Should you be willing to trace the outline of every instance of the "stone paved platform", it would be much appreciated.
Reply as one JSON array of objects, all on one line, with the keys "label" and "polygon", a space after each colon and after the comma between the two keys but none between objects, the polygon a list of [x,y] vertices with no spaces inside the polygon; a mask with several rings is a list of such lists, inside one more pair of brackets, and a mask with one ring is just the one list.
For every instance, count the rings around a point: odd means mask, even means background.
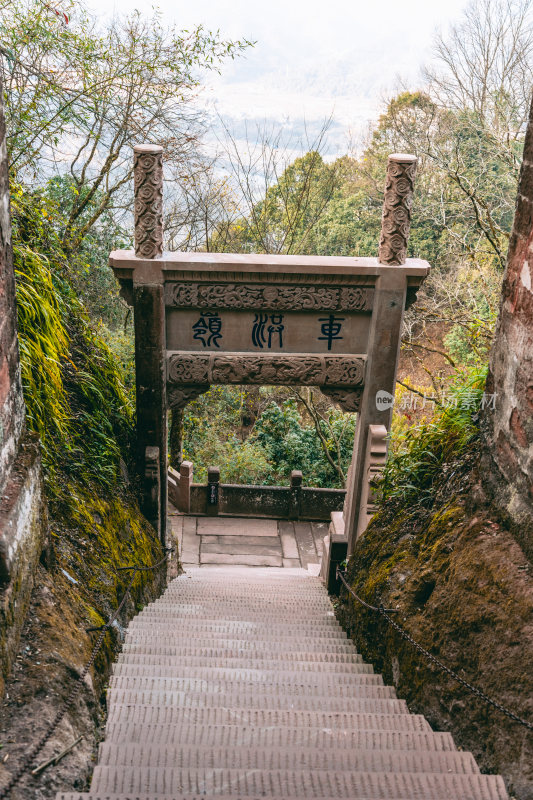
[{"label": "stone paved platform", "polygon": [[173,537],[178,543],[182,564],[187,566],[236,565],[263,567],[308,568],[309,564],[318,567],[322,552],[323,540],[328,532],[328,524],[324,522],[293,522],[282,520],[237,518],[233,517],[206,517],[184,516],[171,507],[169,511],[169,518]]}]

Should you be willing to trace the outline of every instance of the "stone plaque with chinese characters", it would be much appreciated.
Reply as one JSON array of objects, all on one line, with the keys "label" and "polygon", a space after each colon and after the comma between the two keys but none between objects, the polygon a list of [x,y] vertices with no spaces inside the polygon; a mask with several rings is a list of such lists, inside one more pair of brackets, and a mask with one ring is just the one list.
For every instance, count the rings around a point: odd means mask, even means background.
[{"label": "stone plaque with chinese characters", "polygon": [[209,308],[198,310],[167,308],[166,319],[166,338],[168,350],[193,351],[273,353],[324,353],[339,354],[358,353],[363,354],[367,352],[370,313],[358,313],[327,311],[307,312],[294,312],[262,310],[230,311],[221,311]]}]

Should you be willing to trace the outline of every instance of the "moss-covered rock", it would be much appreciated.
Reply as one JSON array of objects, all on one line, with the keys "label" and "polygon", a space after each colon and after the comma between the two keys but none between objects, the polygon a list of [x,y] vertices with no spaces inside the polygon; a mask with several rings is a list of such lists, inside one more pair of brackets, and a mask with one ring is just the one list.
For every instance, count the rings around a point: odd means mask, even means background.
[{"label": "moss-covered rock", "polygon": [[[496,522],[487,506],[482,504],[476,465],[468,461],[455,471],[455,477],[441,480],[432,509],[402,507],[401,503],[381,509],[358,544],[348,567],[350,581],[356,593],[369,602],[398,610],[394,617],[425,649],[494,699],[528,720],[533,722],[533,582],[529,563],[513,536]],[[397,688],[399,695],[407,700],[412,711],[425,714],[435,729],[452,731],[457,744],[473,752],[483,770],[502,773],[510,790],[521,800],[533,798],[533,738],[532,733],[486,703],[437,668],[394,631],[383,617],[367,610],[344,594],[337,610],[340,618],[362,653]],[[475,509],[471,497],[477,497]]]},{"label": "moss-covered rock", "polygon": [[36,778],[26,777],[13,793],[13,798],[52,798],[59,789],[84,789],[92,770],[94,755],[105,710],[105,689],[124,627],[136,612],[160,593],[166,581],[166,565],[154,571],[138,573],[117,624],[106,635],[102,647],[83,685],[77,679],[90,656],[99,632],[87,630],[107,622],[124,595],[131,573],[119,569],[134,564],[154,564],[161,560],[163,552],[154,530],[139,512],[136,502],[125,491],[111,496],[72,483],[63,488],[71,500],[49,520],[54,562],[47,567],[40,565],[13,675],[6,685],[6,697],[0,709],[0,746],[9,759],[0,769],[2,783],[50,722],[73,686],[77,685],[77,699],[42,754],[42,760],[66,747],[82,734],[83,740],[65,759]]}]

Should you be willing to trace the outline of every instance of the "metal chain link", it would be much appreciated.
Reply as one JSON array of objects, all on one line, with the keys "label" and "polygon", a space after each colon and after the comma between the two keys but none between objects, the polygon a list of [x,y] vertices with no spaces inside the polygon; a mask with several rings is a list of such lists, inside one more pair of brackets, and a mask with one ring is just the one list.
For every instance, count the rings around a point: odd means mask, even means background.
[{"label": "metal chain link", "polygon": [[470,692],[514,721],[530,730],[533,730],[533,723],[527,721],[492,698],[484,692],[461,677],[453,670],[444,664],[421,645],[401,626],[388,615],[392,611],[396,611],[396,609],[385,609],[382,605],[378,606],[372,606],[360,598],[348,584],[341,569],[337,566],[336,574],[350,595],[362,605],[368,609],[381,614],[394,629],[419,652],[442,671],[447,674],[470,691]]},{"label": "metal chain link", "polygon": [[0,791],[0,800],[5,800],[24,775],[31,770],[33,763],[51,737],[62,720],[71,707],[76,697],[80,685],[85,679],[90,670],[103,643],[106,634],[121,613],[133,584],[137,573],[158,569],[161,565],[167,561],[174,548],[166,548],[165,557],[155,564],[148,566],[141,566],[135,565],[117,569],[117,571],[133,570],[133,573],[119,605],[107,623],[101,627],[100,632],[89,658],[81,672],[77,675],[77,679],[48,727],[37,742],[30,749],[7,783]]}]

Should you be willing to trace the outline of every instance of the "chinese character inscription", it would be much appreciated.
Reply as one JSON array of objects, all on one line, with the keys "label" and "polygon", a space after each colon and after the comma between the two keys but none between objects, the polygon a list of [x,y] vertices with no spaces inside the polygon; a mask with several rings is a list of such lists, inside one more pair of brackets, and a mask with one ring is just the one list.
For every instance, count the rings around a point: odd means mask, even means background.
[{"label": "chinese character inscription", "polygon": [[198,321],[191,326],[194,332],[193,339],[200,341],[204,347],[214,346],[220,349],[220,340],[222,337],[222,321],[218,313],[212,312],[203,312]]},{"label": "chinese character inscription", "polygon": [[255,347],[271,349],[273,346],[283,349],[283,332],[284,328],[283,319],[283,314],[269,314],[255,313],[252,329],[252,342]]},{"label": "chinese character inscription", "polygon": [[329,314],[327,317],[318,319],[321,324],[321,331],[322,335],[318,337],[319,340],[323,340],[327,342],[327,348],[329,352],[332,348],[332,344],[334,341],[344,339],[340,334],[342,328],[342,324],[346,318],[342,317],[338,317],[333,314]]}]

